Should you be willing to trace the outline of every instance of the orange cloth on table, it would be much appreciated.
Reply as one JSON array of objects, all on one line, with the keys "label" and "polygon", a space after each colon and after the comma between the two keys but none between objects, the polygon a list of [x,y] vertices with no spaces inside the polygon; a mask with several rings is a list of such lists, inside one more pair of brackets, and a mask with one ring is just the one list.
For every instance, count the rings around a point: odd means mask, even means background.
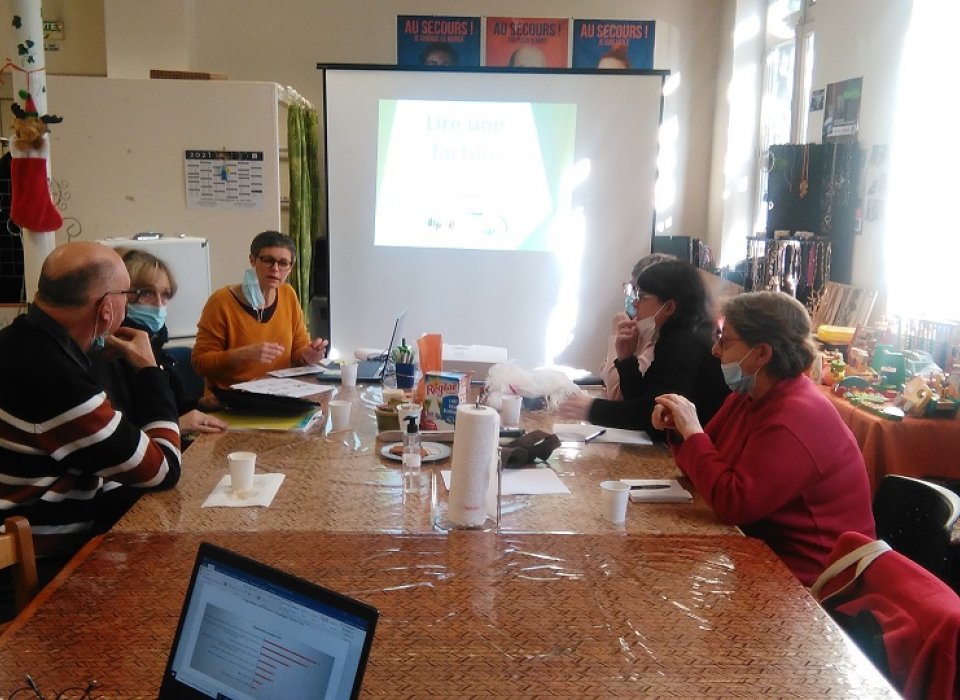
[{"label": "orange cloth on table", "polygon": [[438,334],[424,334],[417,341],[421,374],[416,390],[415,402],[422,405],[425,397],[425,373],[442,370],[442,336]]}]

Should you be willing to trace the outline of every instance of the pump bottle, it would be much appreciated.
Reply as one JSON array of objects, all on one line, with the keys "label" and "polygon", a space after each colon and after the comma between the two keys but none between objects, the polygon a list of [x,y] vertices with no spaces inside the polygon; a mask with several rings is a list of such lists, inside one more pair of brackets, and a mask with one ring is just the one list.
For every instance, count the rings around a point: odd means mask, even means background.
[{"label": "pump bottle", "polygon": [[404,492],[410,493],[419,492],[421,460],[421,442],[417,424],[417,417],[412,415],[406,417],[407,425],[403,437],[402,467]]}]

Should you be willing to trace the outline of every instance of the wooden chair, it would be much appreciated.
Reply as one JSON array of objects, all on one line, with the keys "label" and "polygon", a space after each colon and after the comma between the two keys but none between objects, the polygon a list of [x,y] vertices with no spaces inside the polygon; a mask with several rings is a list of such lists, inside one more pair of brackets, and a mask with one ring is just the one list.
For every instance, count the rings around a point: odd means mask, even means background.
[{"label": "wooden chair", "polygon": [[[38,591],[38,577],[30,524],[26,518],[19,516],[11,516],[4,521],[5,531],[0,537],[0,569],[12,567],[12,577],[16,611],[19,612],[27,605]],[[0,630],[6,623],[0,622]]]},{"label": "wooden chair", "polygon": [[950,585],[952,561],[951,540],[952,529],[960,516],[960,497],[951,491],[930,481],[897,475],[886,475],[882,479],[873,503],[873,510],[878,538],[888,543],[892,548],[920,565]]}]

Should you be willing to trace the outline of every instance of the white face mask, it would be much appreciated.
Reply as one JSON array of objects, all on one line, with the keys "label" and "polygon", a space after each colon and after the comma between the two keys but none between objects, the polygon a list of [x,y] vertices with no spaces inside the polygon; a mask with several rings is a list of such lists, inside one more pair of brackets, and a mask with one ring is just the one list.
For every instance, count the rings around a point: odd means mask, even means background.
[{"label": "white face mask", "polygon": [[652,339],[657,329],[656,318],[667,302],[661,305],[653,315],[644,318],[637,321],[637,326],[640,336],[641,344],[645,339],[647,343]]},{"label": "white face mask", "polygon": [[265,304],[265,299],[258,278],[254,269],[248,268],[245,273],[242,285],[242,291],[246,300],[251,307],[255,309],[262,309]]}]

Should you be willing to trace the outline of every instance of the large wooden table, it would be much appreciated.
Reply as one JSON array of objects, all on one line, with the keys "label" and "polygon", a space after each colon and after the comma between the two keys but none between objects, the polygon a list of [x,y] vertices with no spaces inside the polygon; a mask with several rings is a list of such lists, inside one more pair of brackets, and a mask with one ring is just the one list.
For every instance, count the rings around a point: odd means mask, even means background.
[{"label": "large wooden table", "polygon": [[[679,473],[665,448],[565,443],[549,461],[570,490],[570,495],[505,497],[500,533],[434,530],[430,495],[403,498],[398,463],[380,457],[373,412],[380,388],[338,390],[354,401],[352,431],[330,434],[324,427],[306,434],[236,433],[201,437],[184,455],[183,476],[176,490],[145,496],[101,541],[93,541],[0,637],[0,695],[11,692],[28,672],[49,692],[97,678],[107,698],[155,697],[198,544],[205,539],[373,604],[382,612],[363,691],[365,697],[760,697],[897,697],[893,691],[831,621],[767,546],[717,521],[700,496],[689,504],[629,504],[626,524],[613,526],[600,518],[599,481],[610,478],[676,477]],[[281,471],[287,476],[270,508],[203,508],[199,506],[226,471],[226,455],[233,450],[255,450],[260,471]],[[524,428],[551,428],[555,417],[546,411],[523,414]]]},{"label": "large wooden table", "polygon": [[378,534],[209,532],[202,535],[181,533],[109,533],[22,628],[8,631],[6,644],[0,640],[0,689],[11,691],[29,672],[47,692],[96,678],[107,698],[155,697],[199,541],[209,540],[376,605],[381,614],[362,693],[364,697],[717,697],[897,697],[870,664],[856,651],[772,552],[757,540],[735,536],[551,535],[454,532],[447,536],[405,536]]},{"label": "large wooden table", "polygon": [[883,475],[896,474],[917,477],[931,476],[960,480],[960,418],[921,418],[907,417],[900,421],[887,420],[855,406],[843,398],[833,393],[830,387],[821,386],[821,391],[829,398],[853,433],[863,454],[873,492],[875,492]]},{"label": "large wooden table", "polygon": [[[379,454],[383,443],[377,441],[374,408],[382,396],[380,388],[338,389],[338,396],[352,399],[352,430],[330,434],[326,425],[306,433],[236,432],[204,436],[183,454],[183,474],[177,489],[142,498],[116,527],[119,532],[155,531],[198,532],[225,530],[429,533],[434,531],[429,482],[434,469],[450,469],[450,460],[424,464],[422,496],[403,499],[400,464]],[[629,504],[626,524],[614,527],[602,519],[599,483],[605,479],[678,477],[680,473],[669,451],[663,447],[631,447],[593,442],[565,444],[554,453],[549,463],[572,493],[568,495],[504,496],[501,529],[508,532],[732,534],[738,530],[719,523],[706,503],[698,495],[692,504]],[[270,508],[201,508],[202,503],[227,471],[226,454],[240,450],[257,452],[257,471],[285,473],[285,480]],[[523,414],[524,427],[551,429],[556,414],[541,411]],[[438,499],[442,507],[447,491],[440,485]]]}]

